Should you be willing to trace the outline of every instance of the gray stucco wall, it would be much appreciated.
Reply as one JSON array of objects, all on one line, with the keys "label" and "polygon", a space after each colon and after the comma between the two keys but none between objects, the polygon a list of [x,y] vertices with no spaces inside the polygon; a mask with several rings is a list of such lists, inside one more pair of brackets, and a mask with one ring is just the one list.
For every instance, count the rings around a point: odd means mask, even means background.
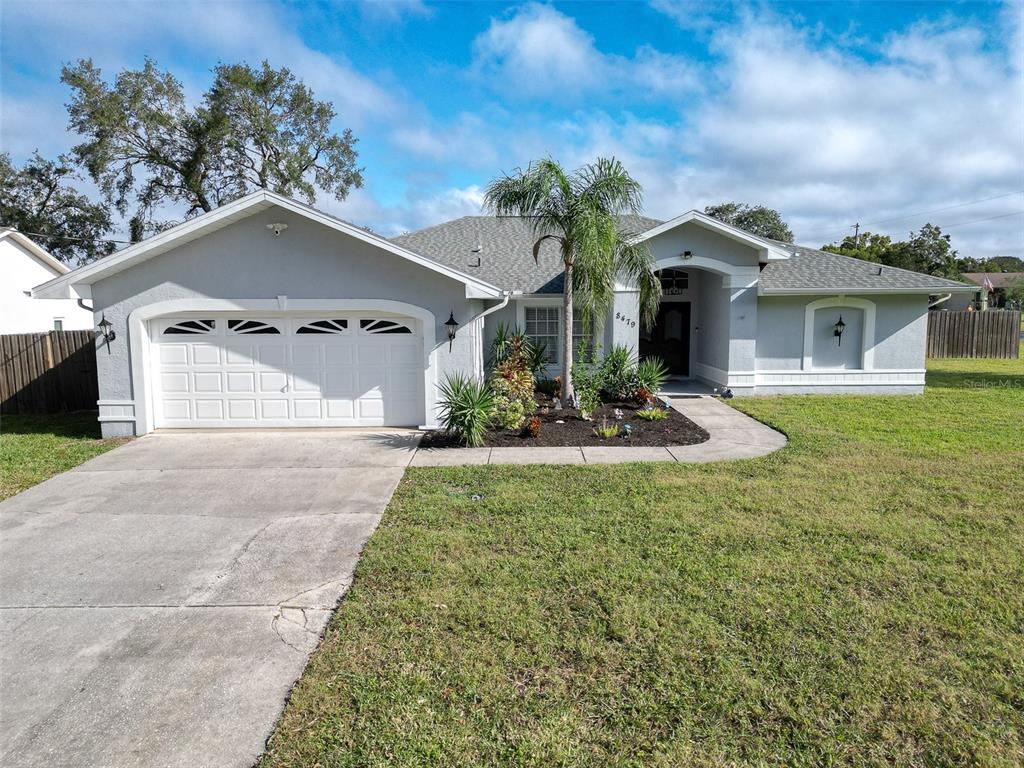
[{"label": "gray stucco wall", "polygon": [[723,279],[720,275],[705,271],[701,276],[699,301],[697,303],[696,322],[697,326],[696,334],[697,346],[695,358],[697,363],[725,370],[729,368],[730,310],[730,290],[723,287]]},{"label": "gray stucco wall", "polygon": [[[673,259],[688,250],[696,257],[702,256],[709,257],[737,266],[746,266],[757,265],[759,257],[756,249],[704,228],[691,221],[648,240],[648,245],[655,261]],[[687,269],[686,264],[682,263],[679,268]]]},{"label": "gray stucco wall", "polygon": [[[102,344],[97,351],[100,400],[133,400],[127,318],[133,310],[158,302],[185,298],[271,299],[284,294],[290,299],[384,299],[416,305],[433,313],[438,381],[449,371],[473,372],[473,342],[468,322],[484,308],[484,302],[465,299],[465,286],[460,282],[424,268],[400,257],[279,208],[271,208],[102,280],[91,287],[95,312],[104,313],[118,334],[109,351]],[[451,310],[462,326],[450,353],[443,324]],[[290,225],[279,237],[274,237],[265,226],[274,221]],[[118,427],[104,424],[105,433],[115,433]]]},{"label": "gray stucco wall", "polygon": [[[923,369],[925,364],[925,344],[927,329],[927,297],[920,295],[873,295],[860,297],[874,302],[876,307],[874,369]],[[827,295],[812,295],[795,297],[760,297],[758,301],[757,370],[801,370],[803,355],[805,306]],[[838,318],[841,309],[836,308],[835,313]]]}]

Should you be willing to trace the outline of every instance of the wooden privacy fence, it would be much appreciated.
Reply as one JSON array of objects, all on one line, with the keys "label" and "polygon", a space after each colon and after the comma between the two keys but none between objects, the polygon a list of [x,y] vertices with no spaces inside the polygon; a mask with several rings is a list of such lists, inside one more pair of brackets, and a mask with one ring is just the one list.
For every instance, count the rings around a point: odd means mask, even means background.
[{"label": "wooden privacy fence", "polygon": [[0,373],[0,413],[8,414],[25,413],[53,413],[97,408],[98,395],[95,350],[95,331],[82,330],[0,336],[0,358],[2,362]]},{"label": "wooden privacy fence", "polygon": [[998,358],[1015,359],[1019,357],[1021,311],[989,310],[976,312],[956,311],[932,311],[928,313],[927,346],[927,356],[934,358]]}]

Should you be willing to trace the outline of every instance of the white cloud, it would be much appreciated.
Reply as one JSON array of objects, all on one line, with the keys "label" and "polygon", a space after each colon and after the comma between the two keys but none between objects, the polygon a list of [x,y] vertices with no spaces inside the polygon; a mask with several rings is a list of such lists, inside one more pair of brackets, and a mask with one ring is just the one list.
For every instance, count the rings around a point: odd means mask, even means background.
[{"label": "white cloud", "polygon": [[693,89],[698,83],[696,66],[684,57],[662,53],[649,46],[640,46],[633,59],[599,52],[592,36],[578,26],[574,19],[547,5],[530,3],[515,9],[511,15],[491,20],[489,28],[475,39],[473,46],[473,68],[478,77],[497,92],[528,97],[553,96],[562,101],[576,101],[587,93],[600,92],[602,98],[626,94],[632,99],[646,99]]}]

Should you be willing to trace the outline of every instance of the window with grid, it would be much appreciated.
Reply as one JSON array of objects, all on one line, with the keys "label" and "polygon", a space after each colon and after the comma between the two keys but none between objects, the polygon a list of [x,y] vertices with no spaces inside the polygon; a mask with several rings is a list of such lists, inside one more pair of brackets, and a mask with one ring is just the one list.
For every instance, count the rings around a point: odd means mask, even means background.
[{"label": "window with grid", "polygon": [[525,310],[525,334],[534,344],[543,345],[551,362],[556,362],[560,359],[559,346],[560,308],[556,306],[548,307],[544,306],[532,307],[527,306]]},{"label": "window with grid", "polygon": [[582,357],[589,357],[593,351],[593,342],[592,335],[584,334],[584,324],[582,319],[574,316],[573,321],[573,340],[574,360],[578,360]]}]

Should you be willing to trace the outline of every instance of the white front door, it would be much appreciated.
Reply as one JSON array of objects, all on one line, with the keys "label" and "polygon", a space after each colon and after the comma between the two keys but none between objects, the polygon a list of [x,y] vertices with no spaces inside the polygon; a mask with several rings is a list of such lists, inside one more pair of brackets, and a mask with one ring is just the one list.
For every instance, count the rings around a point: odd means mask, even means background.
[{"label": "white front door", "polygon": [[422,335],[417,319],[371,312],[341,312],[328,315],[288,315],[270,316],[210,314],[152,320],[153,356],[155,428],[374,426],[415,426],[424,420],[424,361]]}]

